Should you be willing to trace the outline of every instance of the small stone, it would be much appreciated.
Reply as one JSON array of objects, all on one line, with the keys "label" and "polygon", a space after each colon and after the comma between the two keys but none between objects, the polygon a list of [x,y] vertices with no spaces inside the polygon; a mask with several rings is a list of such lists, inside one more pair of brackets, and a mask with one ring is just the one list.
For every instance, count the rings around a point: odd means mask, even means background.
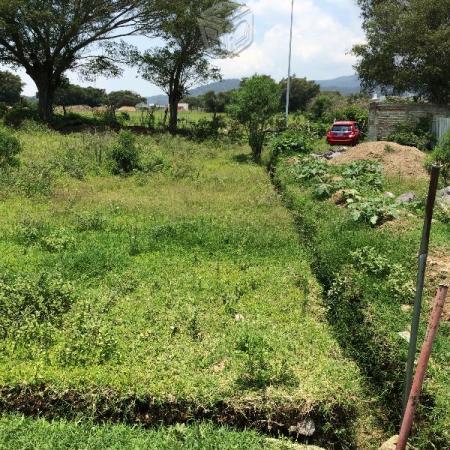
[{"label": "small stone", "polygon": [[244,321],[244,316],[243,316],[240,314],[236,314],[235,317],[236,322],[239,322]]},{"label": "small stone", "polygon": [[313,436],[316,430],[315,424],[313,420],[309,418],[297,423],[297,425],[295,426],[291,426],[288,431],[292,434],[293,434],[310,437]]},{"label": "small stone", "polygon": [[384,443],[382,445],[379,449],[380,450],[395,450],[399,439],[399,436],[397,435],[395,436],[394,436]]},{"label": "small stone", "polygon": [[410,312],[412,310],[412,306],[410,305],[401,305],[401,310],[404,312]]},{"label": "small stone", "polygon": [[385,198],[393,198],[391,199],[395,198],[395,194],[394,194],[391,192],[385,192],[384,195]]},{"label": "small stone", "polygon": [[398,204],[403,204],[410,203],[416,200],[417,198],[416,194],[413,192],[409,192],[397,197],[396,202]]},{"label": "small stone", "polygon": [[441,204],[450,204],[450,186],[438,191],[437,194],[438,199]]},{"label": "small stone", "polygon": [[410,338],[411,336],[409,331],[402,331],[404,332],[399,332],[398,334],[401,338],[405,340],[409,343],[410,342]]}]

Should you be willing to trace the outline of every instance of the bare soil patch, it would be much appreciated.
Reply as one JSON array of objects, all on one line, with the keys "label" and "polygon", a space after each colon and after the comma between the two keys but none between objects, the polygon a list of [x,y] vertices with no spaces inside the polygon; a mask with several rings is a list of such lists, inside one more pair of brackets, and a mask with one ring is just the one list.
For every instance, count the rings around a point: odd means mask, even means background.
[{"label": "bare soil patch", "polygon": [[403,146],[395,143],[384,141],[377,142],[366,142],[348,150],[330,161],[331,164],[347,164],[354,161],[370,159],[380,163],[384,166],[385,172],[389,175],[398,175],[419,178],[427,178],[427,173],[424,167],[426,157],[425,153],[414,147]]}]

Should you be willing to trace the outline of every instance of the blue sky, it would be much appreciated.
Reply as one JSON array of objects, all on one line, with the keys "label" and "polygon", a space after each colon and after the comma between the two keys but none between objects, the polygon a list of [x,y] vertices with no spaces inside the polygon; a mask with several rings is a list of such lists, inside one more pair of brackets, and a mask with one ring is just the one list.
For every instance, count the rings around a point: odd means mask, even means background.
[{"label": "blue sky", "polygon": [[[313,79],[328,79],[353,73],[354,58],[350,53],[352,46],[365,40],[361,27],[360,13],[355,0],[295,0],[295,14],[293,40],[293,73]],[[236,58],[214,61],[221,68],[224,78],[239,78],[257,73],[271,74],[277,80],[286,76],[287,68],[291,0],[247,0],[247,4],[254,16],[254,43]],[[84,85],[93,85],[109,90],[128,89],[136,91],[143,95],[153,95],[161,93],[158,88],[139,78],[134,70],[126,69],[122,77],[115,79],[100,78],[94,83],[84,83],[77,74],[70,74],[71,81]],[[136,37],[131,40],[142,49],[154,46],[155,42],[142,37]],[[20,70],[19,73],[26,83],[25,94],[34,96],[35,90],[33,82]]]}]

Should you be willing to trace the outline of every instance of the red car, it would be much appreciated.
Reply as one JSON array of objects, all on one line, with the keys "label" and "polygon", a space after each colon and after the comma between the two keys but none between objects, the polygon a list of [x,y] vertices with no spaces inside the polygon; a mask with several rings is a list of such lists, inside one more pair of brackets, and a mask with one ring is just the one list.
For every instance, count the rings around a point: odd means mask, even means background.
[{"label": "red car", "polygon": [[327,142],[331,145],[357,145],[362,135],[357,123],[353,121],[340,121],[334,123],[332,128],[327,134]]}]

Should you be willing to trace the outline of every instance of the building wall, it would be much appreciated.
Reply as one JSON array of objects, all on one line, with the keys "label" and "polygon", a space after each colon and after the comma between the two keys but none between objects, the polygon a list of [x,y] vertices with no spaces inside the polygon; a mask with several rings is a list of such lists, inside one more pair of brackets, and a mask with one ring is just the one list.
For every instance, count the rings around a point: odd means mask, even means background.
[{"label": "building wall", "polygon": [[374,102],[370,104],[369,115],[369,124],[368,139],[372,141],[381,140],[386,140],[391,133],[395,130],[395,126],[400,123],[411,120],[417,120],[424,117],[428,117],[432,119],[440,117],[450,117],[450,106],[441,106],[430,104],[395,104]]}]

